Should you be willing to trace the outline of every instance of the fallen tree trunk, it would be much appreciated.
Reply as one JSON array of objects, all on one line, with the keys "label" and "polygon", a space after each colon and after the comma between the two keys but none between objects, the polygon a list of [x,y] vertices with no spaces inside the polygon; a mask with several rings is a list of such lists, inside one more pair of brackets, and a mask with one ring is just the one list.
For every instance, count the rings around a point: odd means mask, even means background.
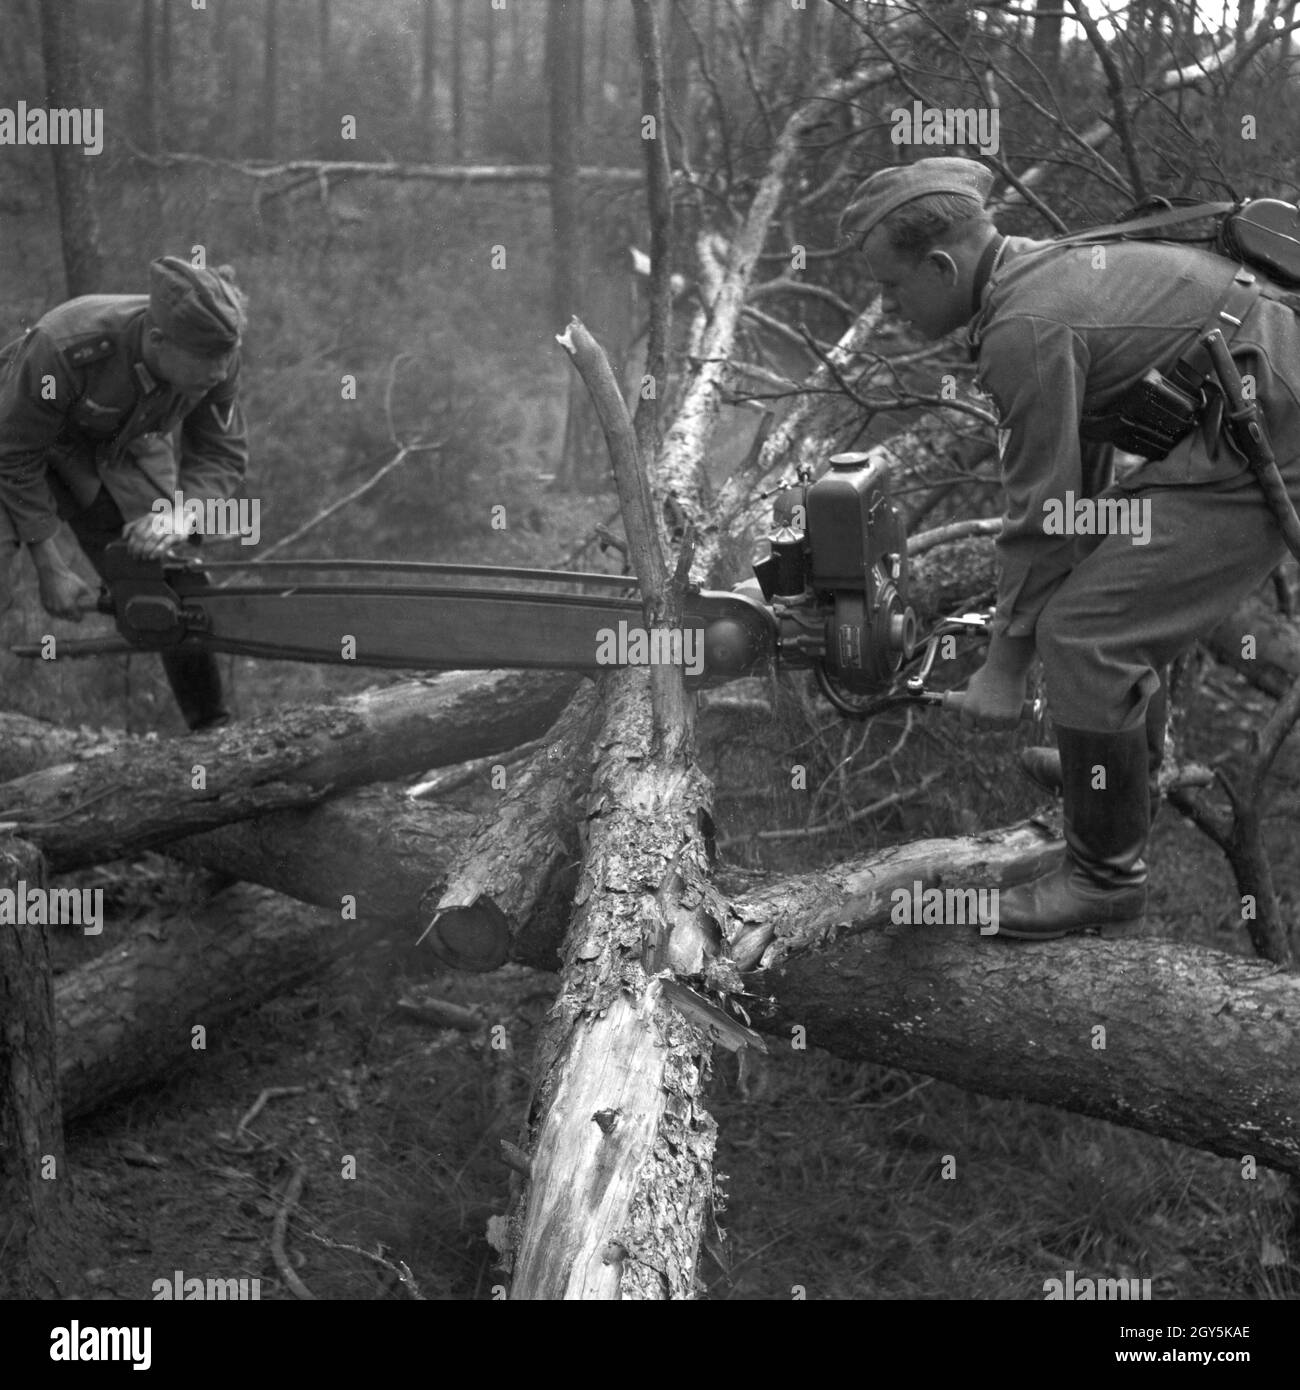
[{"label": "fallen tree trunk", "polygon": [[333,961],[384,938],[384,928],[342,919],[339,913],[307,906],[258,887],[235,885],[184,916],[170,911],[163,922],[140,924],[129,943],[111,950],[57,979],[54,990],[58,1045],[58,1074],[66,1116],[84,1115],[123,1094],[166,1077],[181,1068],[235,1016],[318,975]]},{"label": "fallen tree trunk", "polygon": [[1206,640],[1205,646],[1217,660],[1231,667],[1251,683],[1276,698],[1281,698],[1300,674],[1300,624],[1280,614],[1260,595],[1248,600],[1230,617],[1216,627]]},{"label": "fallen tree trunk", "polygon": [[643,673],[623,672],[610,679],[602,736],[604,750],[589,800],[590,839],[577,895],[578,909],[565,946],[562,988],[539,1048],[529,1179],[501,1254],[513,1267],[511,1299],[654,1299],[691,1297],[701,1221],[711,1199],[716,1125],[697,1100],[710,1044],[675,1010],[652,975],[662,964],[673,970],[699,969],[701,941],[708,928],[700,892],[708,856],[702,836],[707,817],[707,782],[683,760],[652,755],[652,717]]},{"label": "fallen tree trunk", "polygon": [[350,910],[360,922],[382,921],[406,932],[412,944],[428,915],[427,895],[440,889],[450,865],[477,821],[469,813],[413,800],[390,788],[369,788],[336,797],[308,809],[279,811],[188,837],[164,847],[169,857],[271,889],[338,914]]},{"label": "fallen tree trunk", "polygon": [[[492,184],[545,183],[553,176],[549,165],[440,165],[416,163],[310,160],[275,161],[271,160],[234,161],[180,152],[165,152],[153,157],[136,155],[157,167],[176,167],[188,165],[225,169],[246,177],[265,180],[297,177],[315,187],[328,187],[328,180],[361,177],[459,184]],[[623,186],[640,184],[645,176],[639,168],[579,166],[574,175],[581,180]]]},{"label": "fallen tree trunk", "polygon": [[[710,785],[695,763],[695,704],[686,695],[681,668],[618,671],[602,684],[597,763],[586,808],[587,838],[573,922],[565,943],[561,991],[539,1044],[527,1184],[499,1247],[512,1273],[511,1298],[659,1299],[691,1297],[705,1212],[712,1198],[716,1126],[700,1101],[713,1039],[676,1012],[656,974],[698,971],[709,942]],[[561,339],[589,390],[608,445],[647,629],[680,625],[690,560],[693,517],[687,512],[688,539],[670,578],[647,474],[638,457],[633,425],[603,353],[576,319]]]},{"label": "fallen tree trunk", "polygon": [[[965,888],[1002,889],[1035,877],[1061,851],[1062,841],[1034,822],[1025,822],[979,836],[927,840],[889,848],[868,858],[820,869],[814,874],[793,878],[777,878],[732,897],[725,960],[729,968],[744,972],[768,967],[783,954],[788,940],[803,944],[830,939],[855,924],[862,929],[889,924],[895,890],[910,890],[918,880],[930,888],[955,884]],[[823,885],[820,895],[810,888],[813,883]]]},{"label": "fallen tree trunk", "polygon": [[[6,1252],[0,1264],[0,1297],[30,1299],[68,1296],[77,1289],[77,1250],[74,1242],[72,1196],[64,1150],[63,1114],[55,1069],[56,1027],[52,995],[48,928],[40,924],[14,925],[12,918],[0,927],[0,1247]],[[44,888],[44,870],[36,847],[8,835],[0,841],[0,888],[24,898]]]},{"label": "fallen tree trunk", "polygon": [[788,957],[761,978],[777,1003],[755,1026],[785,1032],[799,1024],[809,1042],[844,1057],[903,1067],[985,1094],[1031,1100],[1131,1127],[1236,1160],[1247,1159],[1300,1177],[1300,1079],[1295,1042],[1300,1023],[1300,981],[1265,964],[1166,941],[1062,941],[1039,946],[991,941],[975,946],[968,932],[906,927],[847,937],[803,957]]},{"label": "fallen tree trunk", "polygon": [[14,712],[0,712],[0,784],[45,767],[111,750],[125,735],[122,731],[74,729]]},{"label": "fallen tree trunk", "polygon": [[[485,823],[470,813],[411,799],[394,790],[374,788],[346,794],[305,810],[280,811],[187,838],[164,847],[170,857],[266,887],[333,912],[352,911],[360,921],[386,922],[411,951],[450,889],[452,876],[480,861],[474,847]],[[517,840],[504,873],[489,875],[497,886],[488,899],[509,925],[503,937],[499,919],[481,904],[443,937],[420,948],[459,969],[489,970],[508,959],[540,969],[553,970],[572,904],[576,804],[562,801],[569,784],[564,768],[557,768],[547,789],[519,802],[502,823]]]},{"label": "fallen tree trunk", "polygon": [[[456,833],[471,831],[474,818],[410,802],[392,792],[366,791],[302,812],[283,812],[195,837],[175,847],[178,858],[251,877],[258,873],[293,883],[301,897],[324,904],[314,909],[262,889],[237,884],[156,932],[146,922],[124,943],[60,978],[55,985],[61,1075],[66,1112],[75,1116],[177,1069],[191,1054],[190,1034],[177,1018],[213,1025],[313,976],[343,954],[382,939],[400,950],[412,940],[428,885],[440,883],[457,851]],[[908,874],[934,879],[937,865],[985,864],[992,883],[1011,883],[1032,874],[1059,843],[1031,825],[979,839],[929,842],[929,853],[901,860],[896,850],[824,873],[827,885],[903,881]],[[792,923],[781,925],[776,905],[788,901],[788,880],[776,879],[735,900],[732,956],[750,969]],[[655,950],[689,976],[705,968],[705,947],[720,944],[718,933],[684,913],[665,921],[659,892],[666,868],[661,864],[648,878],[645,922],[669,928]],[[553,971],[572,900],[555,898],[515,940],[514,960]],[[638,906],[626,889],[629,864],[619,856],[601,871],[632,921]],[[640,803],[633,839],[664,818],[654,807]],[[343,918],[339,890],[357,893],[356,921]],[[706,904],[713,922],[727,919],[725,902],[713,895]],[[634,956],[641,947],[640,928],[622,934]],[[364,852],[370,836],[381,853],[367,863]],[[603,808],[608,802],[597,793],[591,804]]]},{"label": "fallen tree trunk", "polygon": [[[926,886],[1003,887],[1034,873],[1060,846],[1040,829],[1024,824],[985,838],[928,841],[802,877],[766,879],[731,898],[732,958],[749,966],[767,963],[746,985],[776,1002],[755,1012],[753,1026],[787,1041],[798,1025],[809,1043],[841,1056],[903,1067],[987,1094],[1025,1098],[1129,1126],[1236,1159],[1250,1153],[1262,1164],[1300,1172],[1300,978],[1254,961],[1166,941],[1081,939],[1036,945],[981,937],[975,927],[891,925],[895,890]],[[310,977],[358,946],[392,938],[383,924],[343,922],[339,913],[308,909],[260,889],[236,886],[162,932],[140,931],[136,939],[57,980],[55,991],[64,1113],[76,1116],[177,1069],[192,1055],[190,1025],[212,1027]],[[599,858],[607,894],[625,913],[618,938],[625,968],[638,956],[643,923],[656,920],[655,884],[633,873],[625,853]],[[596,997],[624,1013],[630,1006],[609,972],[610,958],[584,956],[586,936],[572,944],[570,965],[601,987]],[[553,1048],[601,1042],[600,1019],[566,992],[559,1001],[566,1021]],[[641,1016],[676,1041],[681,1065],[690,1065],[689,1030],[651,990]],[[613,1055],[607,1055],[589,1109],[569,1112],[578,1118],[617,1108],[622,1081]],[[537,1170],[558,1188],[563,1182],[562,1153]],[[682,1133],[698,1160],[703,1139],[681,1113]],[[594,1121],[586,1138],[599,1153],[614,1151]],[[644,825],[663,821],[654,806],[641,803]],[[641,1133],[639,1116],[618,1142]],[[624,1060],[634,1070],[646,1064],[640,1053]],[[1097,1024],[1105,1026],[1105,1049],[1097,1047]],[[725,969],[725,962],[705,967],[706,978]],[[618,1272],[599,1264],[597,1278]]]},{"label": "fallen tree trunk", "polygon": [[1238,1160],[1250,1156],[1260,1164],[1300,1176],[1300,977],[1256,961],[1163,940],[1004,942],[965,926],[892,924],[897,889],[911,896],[915,882],[978,889],[997,879],[997,862],[1021,844],[1032,853],[1033,826],[1012,831],[981,861],[978,842],[931,841],[904,847],[900,859],[778,881],[735,902],[744,957],[765,962],[756,988],[773,1003],[759,1007],[754,1026],[786,1034],[798,1026],[805,1041],[840,1056],[898,1066],[988,1094],[1027,1099],[1118,1123]]},{"label": "fallen tree trunk", "polygon": [[[453,865],[429,923],[430,942],[446,961],[460,968],[493,969],[511,957],[519,959],[544,925],[537,920],[539,905],[549,899],[572,900],[572,877],[563,870],[576,868],[580,855],[574,809],[586,796],[598,705],[593,689],[581,688],[552,730],[546,747],[536,752],[506,786],[500,805],[474,827],[452,859]],[[567,892],[555,893],[557,876],[567,877]],[[553,969],[556,963],[553,951],[544,968]],[[545,925],[563,927],[563,920]]]},{"label": "fallen tree trunk", "polygon": [[[482,912],[467,912],[437,944],[448,963],[464,969],[491,969],[504,960],[553,971],[572,906],[580,846],[579,821],[590,775],[594,689],[583,687],[528,766],[505,770],[507,785],[501,809],[482,819],[435,802],[414,800],[391,787],[350,791],[306,809],[271,812],[165,845],[167,855],[338,912],[347,896],[359,919],[391,922],[395,938],[414,943],[434,912],[477,900]],[[702,734],[734,731],[726,698],[710,691],[698,722]],[[477,768],[479,776],[491,776],[490,768]],[[501,916],[485,909],[484,898]]]},{"label": "fallen tree trunk", "polygon": [[327,706],[297,706],[207,735],[164,741],[130,737],[100,756],[43,769],[0,786],[0,817],[41,848],[52,871],[58,872],[136,853],[206,829],[275,809],[313,804],[337,789],[415,774],[433,766],[508,749],[547,730],[582,678],[576,673],[539,671],[449,674],[368,691]]}]

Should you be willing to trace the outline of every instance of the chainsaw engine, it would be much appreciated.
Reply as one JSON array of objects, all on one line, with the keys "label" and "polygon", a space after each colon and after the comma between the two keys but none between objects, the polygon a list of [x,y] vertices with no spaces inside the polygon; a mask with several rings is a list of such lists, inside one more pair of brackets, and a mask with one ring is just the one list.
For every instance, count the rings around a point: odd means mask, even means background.
[{"label": "chainsaw engine", "polygon": [[782,665],[815,668],[825,694],[841,709],[850,709],[842,694],[869,695],[888,689],[916,646],[918,624],[908,600],[906,541],[897,511],[887,495],[883,466],[867,466],[868,454],[844,453],[830,458],[830,471],[813,482],[808,469],[776,495],[770,555],[753,567],[758,584],[777,621]]}]

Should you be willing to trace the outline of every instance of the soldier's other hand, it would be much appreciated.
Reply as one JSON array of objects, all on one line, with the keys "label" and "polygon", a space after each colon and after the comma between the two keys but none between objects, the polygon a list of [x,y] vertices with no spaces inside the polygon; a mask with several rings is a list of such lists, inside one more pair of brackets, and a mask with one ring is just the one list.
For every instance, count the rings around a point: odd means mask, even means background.
[{"label": "soldier's other hand", "polygon": [[1001,730],[1014,728],[1023,716],[1027,681],[1025,677],[992,668],[986,664],[972,678],[956,709],[962,724],[966,728]]},{"label": "soldier's other hand", "polygon": [[128,523],[123,527],[122,536],[126,542],[129,554],[134,558],[144,560],[154,560],[164,558],[185,536],[184,528],[174,524],[163,514],[149,513]]},{"label": "soldier's other hand", "polygon": [[46,568],[38,572],[40,600],[45,611],[54,616],[79,623],[86,612],[94,610],[97,603],[97,595],[83,579],[68,567]]}]

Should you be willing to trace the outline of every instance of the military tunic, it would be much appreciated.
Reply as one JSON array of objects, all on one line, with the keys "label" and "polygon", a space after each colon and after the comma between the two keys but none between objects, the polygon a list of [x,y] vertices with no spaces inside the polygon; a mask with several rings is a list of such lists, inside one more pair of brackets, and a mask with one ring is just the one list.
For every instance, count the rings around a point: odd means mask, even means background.
[{"label": "military tunic", "polygon": [[[96,295],[74,299],[48,312],[22,339],[0,352],[0,501],[7,516],[0,524],[10,545],[46,540],[58,530],[58,516],[45,471],[51,468],[79,507],[89,507],[103,485],[128,522],[149,512],[157,497],[171,498],[176,490],[200,500],[230,498],[245,476],[248,454],[244,420],[238,397],[240,362],[237,354],[225,380],[204,395],[188,395],[153,377],[143,363],[142,346],[148,297]],[[179,430],[180,466],[178,470],[171,437]]]},{"label": "military tunic", "polygon": [[[1034,636],[1055,719],[1066,727],[1118,733],[1140,724],[1162,667],[1227,614],[1265,579],[1286,552],[1281,533],[1247,463],[1224,436],[1206,427],[1193,431],[1161,461],[1147,461],[1115,481],[1110,448],[1080,439],[1080,417],[1102,414],[1152,366],[1167,373],[1221,306],[1238,266],[1199,248],[1136,242],[1064,247],[1012,237],[969,328],[979,383],[996,404],[1006,508],[998,548],[999,592],[994,632],[1012,637]],[[1268,281],[1231,342],[1239,371],[1250,376],[1292,499],[1300,501],[1300,321]],[[1048,514],[1071,516],[1071,501],[1111,497],[1145,507],[1150,529],[1144,540],[1135,534],[1053,534]]]}]

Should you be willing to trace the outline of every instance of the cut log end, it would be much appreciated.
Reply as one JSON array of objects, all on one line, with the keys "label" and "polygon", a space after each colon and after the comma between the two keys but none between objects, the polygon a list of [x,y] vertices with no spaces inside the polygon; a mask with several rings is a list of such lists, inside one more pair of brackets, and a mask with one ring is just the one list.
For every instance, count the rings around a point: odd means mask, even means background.
[{"label": "cut log end", "polygon": [[479,897],[469,904],[444,908],[435,916],[422,940],[445,963],[453,968],[481,973],[492,971],[504,964],[509,955],[511,938],[510,923],[505,913],[489,898]]}]

